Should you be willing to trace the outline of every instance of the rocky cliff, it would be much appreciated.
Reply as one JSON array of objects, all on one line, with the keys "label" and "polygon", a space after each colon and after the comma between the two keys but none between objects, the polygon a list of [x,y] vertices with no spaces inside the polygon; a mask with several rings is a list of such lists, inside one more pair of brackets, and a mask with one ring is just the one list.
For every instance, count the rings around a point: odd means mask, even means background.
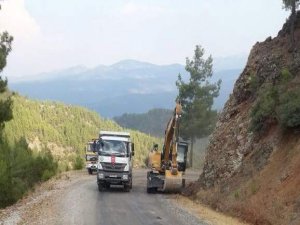
[{"label": "rocky cliff", "polygon": [[[261,120],[259,126],[254,132],[251,128],[253,121],[253,109],[263,94],[268,89],[279,86],[284,74],[292,75],[285,87],[279,90],[299,90],[300,84],[300,11],[295,23],[295,45],[291,47],[290,38],[290,19],[285,23],[282,29],[275,38],[268,37],[264,42],[256,43],[250,53],[246,67],[236,82],[232,93],[219,117],[216,127],[209,144],[204,167],[197,186],[195,194],[203,201],[223,211],[242,217],[249,222],[257,224],[300,224],[300,141],[300,134],[298,124],[291,128],[283,128],[277,114],[276,101],[274,101],[274,110]],[[294,115],[300,117],[299,106]],[[266,100],[264,104],[271,104],[272,100]],[[284,93],[278,92],[277,99]]]}]

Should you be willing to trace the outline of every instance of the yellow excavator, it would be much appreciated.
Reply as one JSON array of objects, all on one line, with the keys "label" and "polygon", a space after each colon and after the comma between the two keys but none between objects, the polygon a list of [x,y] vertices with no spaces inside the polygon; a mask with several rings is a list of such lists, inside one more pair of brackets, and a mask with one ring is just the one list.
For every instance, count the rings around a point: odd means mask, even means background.
[{"label": "yellow excavator", "polygon": [[182,140],[179,136],[179,125],[181,117],[182,111],[182,106],[178,100],[172,116],[168,123],[166,128],[165,133],[164,143],[162,151],[157,150],[159,145],[155,144],[149,154],[148,166],[150,169],[147,173],[147,193],[155,193],[156,191],[169,192],[179,192],[185,184],[185,180],[183,179],[183,175],[186,169],[187,156],[188,148],[188,143]]}]

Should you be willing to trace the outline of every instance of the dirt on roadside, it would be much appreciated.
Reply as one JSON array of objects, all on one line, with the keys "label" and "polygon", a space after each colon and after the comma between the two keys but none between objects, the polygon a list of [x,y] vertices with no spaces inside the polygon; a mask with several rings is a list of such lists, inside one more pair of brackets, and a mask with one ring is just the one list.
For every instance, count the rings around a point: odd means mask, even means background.
[{"label": "dirt on roadside", "polygon": [[203,220],[208,224],[213,225],[249,225],[249,224],[242,222],[237,219],[215,211],[209,207],[205,206],[199,202],[195,202],[184,196],[180,195],[176,195],[172,200],[174,203],[179,205],[188,211],[195,216],[202,219]]},{"label": "dirt on roadside", "polygon": [[[83,179],[87,176],[85,171],[70,171],[57,175],[53,178],[43,183],[36,185],[32,191],[28,192],[26,196],[25,196],[15,204],[0,210],[0,225],[30,224],[37,224],[40,218],[50,216],[53,209],[55,207],[56,199],[63,194],[63,191],[77,181]],[[45,215],[46,211],[49,215]]]}]

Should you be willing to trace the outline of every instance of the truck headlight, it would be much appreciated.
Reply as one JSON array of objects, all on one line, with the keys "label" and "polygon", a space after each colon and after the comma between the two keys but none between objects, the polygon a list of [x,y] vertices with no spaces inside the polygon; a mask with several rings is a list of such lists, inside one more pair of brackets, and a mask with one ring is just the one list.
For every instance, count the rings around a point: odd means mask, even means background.
[{"label": "truck headlight", "polygon": [[104,179],[104,174],[102,173],[98,173],[98,178],[100,179]]},{"label": "truck headlight", "polygon": [[128,175],[126,174],[125,173],[122,177],[123,180],[128,180]]},{"label": "truck headlight", "polygon": [[124,168],[124,171],[129,171],[129,165],[128,162]]}]

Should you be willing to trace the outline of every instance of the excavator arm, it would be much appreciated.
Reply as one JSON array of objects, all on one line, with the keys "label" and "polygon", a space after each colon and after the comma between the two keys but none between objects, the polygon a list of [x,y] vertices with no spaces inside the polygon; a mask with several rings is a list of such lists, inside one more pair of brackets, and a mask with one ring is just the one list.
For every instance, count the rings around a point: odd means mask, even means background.
[{"label": "excavator arm", "polygon": [[[167,169],[171,168],[169,167],[171,166],[173,173],[177,173],[177,147],[179,136],[179,121],[181,117],[182,109],[181,105],[178,101],[177,103],[172,116],[167,125],[167,127],[165,131],[165,136],[163,150],[162,155],[163,159],[162,162],[163,166]],[[170,156],[171,153],[171,158]]]},{"label": "excavator arm", "polygon": [[178,167],[177,155],[178,153],[178,147],[182,144],[179,140],[179,125],[182,112],[182,108],[180,102],[177,102],[173,113],[167,125],[165,132],[164,143],[163,148],[161,154],[156,149],[150,152],[149,157],[149,163],[151,170],[147,174],[147,192],[152,192],[156,190],[160,190],[166,192],[178,192],[182,187],[184,182],[183,177],[183,173],[185,169],[186,162],[187,144],[185,143],[185,149],[184,153],[185,155],[184,160],[183,165],[185,166]]}]

